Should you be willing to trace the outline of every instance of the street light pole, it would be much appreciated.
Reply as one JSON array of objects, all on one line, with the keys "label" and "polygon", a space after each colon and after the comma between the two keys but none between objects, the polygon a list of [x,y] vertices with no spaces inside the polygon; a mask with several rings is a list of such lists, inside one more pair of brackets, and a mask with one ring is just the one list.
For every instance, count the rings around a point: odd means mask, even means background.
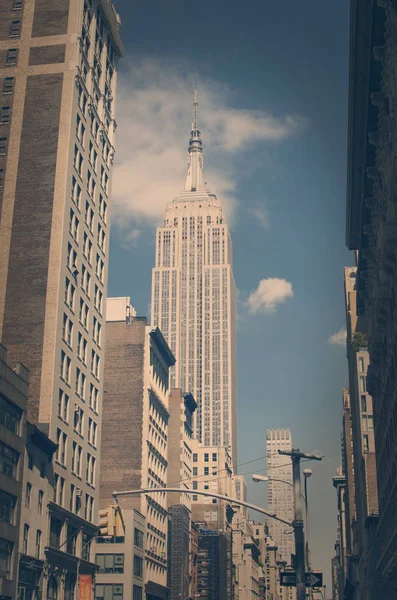
[{"label": "street light pole", "polygon": [[277,450],[279,454],[291,456],[292,461],[294,502],[294,520],[293,524],[295,537],[296,582],[297,594],[297,600],[305,600],[306,596],[305,573],[305,554],[304,535],[302,511],[301,494],[300,462],[302,458],[312,460],[322,460],[322,457],[316,454],[305,454],[300,452],[298,448],[294,448],[290,451]]},{"label": "street light pole", "polygon": [[[307,482],[308,478],[312,475],[312,469],[304,469],[303,473],[304,477],[304,489],[305,507],[305,511],[306,543],[306,567],[308,572],[311,573],[310,554],[310,520],[308,499],[308,495]],[[313,590],[310,586],[309,593],[309,599],[312,600],[313,598]]]}]

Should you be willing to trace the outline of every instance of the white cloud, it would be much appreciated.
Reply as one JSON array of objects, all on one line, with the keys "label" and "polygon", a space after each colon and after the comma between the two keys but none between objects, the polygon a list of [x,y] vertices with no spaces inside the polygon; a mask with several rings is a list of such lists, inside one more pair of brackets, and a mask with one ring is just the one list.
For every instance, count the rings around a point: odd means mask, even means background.
[{"label": "white cloud", "polygon": [[328,339],[329,344],[345,346],[346,344],[347,336],[347,332],[345,327],[342,327],[339,331],[331,335]]},{"label": "white cloud", "polygon": [[265,204],[261,204],[263,205],[258,205],[252,208],[250,211],[253,217],[256,221],[259,226],[267,230],[271,229],[270,228],[270,224],[269,213],[268,209]]},{"label": "white cloud", "polygon": [[[116,143],[116,160],[113,177],[113,202],[112,213],[116,223],[122,224],[124,231],[130,226],[139,230],[143,226],[161,221],[166,203],[178,195],[183,188],[187,165],[187,147],[192,117],[192,104],[194,75],[188,65],[146,60],[139,63],[130,63],[127,73],[120,73],[116,105],[117,122]],[[204,143],[205,175],[210,187],[223,202],[228,220],[232,218],[237,203],[235,195],[239,153],[243,152],[259,142],[277,142],[297,134],[305,124],[305,118],[289,115],[277,117],[258,111],[240,110],[230,107],[228,103],[230,95],[228,88],[212,80],[198,78],[199,108],[199,120]]]},{"label": "white cloud", "polygon": [[274,313],[277,305],[285,302],[288,298],[292,298],[294,294],[291,283],[284,279],[276,278],[269,278],[260,280],[256,290],[251,293],[247,302],[250,313],[256,313],[260,312],[267,313]]}]

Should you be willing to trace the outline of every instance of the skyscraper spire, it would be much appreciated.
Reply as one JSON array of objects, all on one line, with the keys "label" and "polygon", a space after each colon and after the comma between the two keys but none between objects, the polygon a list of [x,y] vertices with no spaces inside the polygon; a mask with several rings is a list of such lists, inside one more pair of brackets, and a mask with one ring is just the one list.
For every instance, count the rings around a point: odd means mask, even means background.
[{"label": "skyscraper spire", "polygon": [[197,87],[195,86],[194,92],[193,113],[193,117],[191,135],[189,141],[188,171],[185,186],[185,191],[196,191],[205,190],[205,186],[203,174],[203,165],[202,146],[201,133],[198,127],[198,104]]}]

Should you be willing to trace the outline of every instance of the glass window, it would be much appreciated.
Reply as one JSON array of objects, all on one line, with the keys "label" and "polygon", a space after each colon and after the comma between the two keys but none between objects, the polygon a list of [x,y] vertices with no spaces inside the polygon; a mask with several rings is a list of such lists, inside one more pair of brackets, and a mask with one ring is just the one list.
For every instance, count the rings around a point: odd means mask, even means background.
[{"label": "glass window", "polygon": [[196,463],[198,462],[198,457],[197,453],[193,453],[193,462]]},{"label": "glass window", "polygon": [[144,533],[140,530],[136,528],[134,530],[134,543],[137,547],[142,548],[144,547]]},{"label": "glass window", "polygon": [[19,436],[20,427],[20,423],[22,415],[22,411],[17,407],[11,403],[4,397],[0,394],[0,424],[13,433]]},{"label": "glass window", "polygon": [[99,568],[100,573],[124,573],[124,554],[97,554],[95,561]]},{"label": "glass window", "polygon": [[19,454],[11,448],[0,442],[0,471],[11,478],[16,479],[17,467],[18,462],[19,458]]},{"label": "glass window", "polygon": [[367,412],[367,400],[365,395],[361,395],[361,408],[362,412]]},{"label": "glass window", "polygon": [[12,94],[13,90],[14,82],[14,78],[12,77],[7,77],[4,79],[3,86],[3,93],[6,94]]},{"label": "glass window", "polygon": [[36,535],[36,552],[35,554],[36,558],[40,558],[41,543],[41,539],[42,533],[40,530],[37,530]]},{"label": "glass window", "polygon": [[212,461],[215,461],[213,462],[217,461],[217,453],[213,453],[212,456]]},{"label": "glass window", "polygon": [[43,514],[43,508],[44,496],[44,492],[41,490],[39,490],[38,497],[38,512],[39,514]]},{"label": "glass window", "polygon": [[50,526],[50,536],[49,543],[50,541],[50,546],[54,548],[59,548],[60,544],[60,540],[62,527],[62,522],[54,517],[51,517]]},{"label": "glass window", "polygon": [[197,467],[193,467],[193,475],[195,478],[198,474],[198,469]]},{"label": "glass window", "polygon": [[209,462],[209,455],[210,454],[206,453],[204,455],[204,462]]},{"label": "glass window", "polygon": [[25,505],[26,508],[30,508],[31,502],[31,497],[32,485],[28,482],[26,485]]},{"label": "glass window", "polygon": [[369,452],[369,436],[367,435],[363,435],[363,451],[365,452]]},{"label": "glass window", "polygon": [[14,510],[16,502],[16,498],[13,496],[2,490],[0,490],[0,522],[2,522],[10,524],[14,524]]},{"label": "glass window", "polygon": [[95,587],[95,600],[123,600],[123,584],[97,584]]},{"label": "glass window", "polygon": [[29,525],[25,523],[24,527],[23,540],[22,551],[24,554],[28,554],[28,549],[29,529]]},{"label": "glass window", "polygon": [[359,357],[358,362],[359,360],[359,372],[362,373],[364,372],[364,359],[363,357]]},{"label": "glass window", "polygon": [[13,544],[5,539],[0,539],[0,570],[8,576],[9,576],[10,572],[10,564],[13,548]]},{"label": "glass window", "polygon": [[47,590],[47,600],[58,600],[58,588],[56,579],[54,576],[50,576],[48,583]]},{"label": "glass window", "polygon": [[143,577],[143,560],[140,556],[134,555],[134,569],[133,567],[134,576],[139,577]]},{"label": "glass window", "polygon": [[209,467],[204,467],[204,475],[209,475]]}]

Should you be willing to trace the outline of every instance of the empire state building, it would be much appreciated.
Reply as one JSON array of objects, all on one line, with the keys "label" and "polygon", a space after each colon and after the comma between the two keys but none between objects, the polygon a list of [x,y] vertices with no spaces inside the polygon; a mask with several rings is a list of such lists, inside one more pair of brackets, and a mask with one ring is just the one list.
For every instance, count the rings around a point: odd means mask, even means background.
[{"label": "empire state building", "polygon": [[198,405],[195,422],[195,435],[203,446],[227,446],[232,455],[234,465],[237,459],[236,374],[236,323],[235,286],[232,267],[232,245],[221,202],[208,188],[204,179],[202,143],[198,122],[197,92],[195,90],[194,103],[194,115],[188,151],[188,168],[184,191],[166,206],[163,224],[156,229],[156,244],[155,267],[152,274],[152,325],[160,327],[177,360],[171,376],[171,389],[176,387],[193,394]]}]

